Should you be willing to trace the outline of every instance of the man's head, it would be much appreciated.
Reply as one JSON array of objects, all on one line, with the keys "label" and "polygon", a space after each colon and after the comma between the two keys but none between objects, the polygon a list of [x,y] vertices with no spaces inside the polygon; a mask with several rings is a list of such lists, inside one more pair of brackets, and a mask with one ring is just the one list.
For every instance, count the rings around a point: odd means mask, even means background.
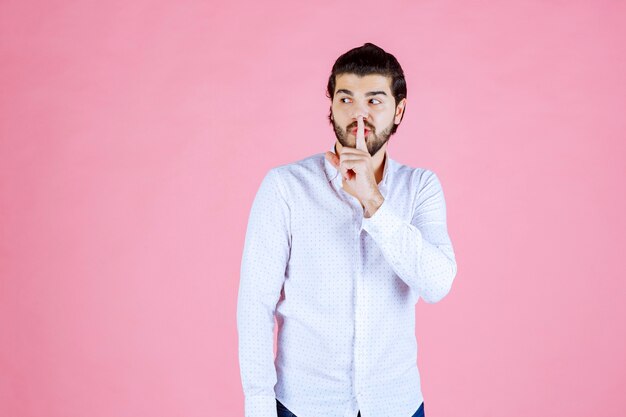
[{"label": "man's head", "polygon": [[407,92],[403,71],[395,57],[373,44],[367,43],[362,46],[349,51],[339,57],[332,68],[327,87],[327,96],[332,100],[328,119],[333,126],[337,139],[342,146],[355,147],[357,119],[359,115],[363,115],[368,151],[372,156],[386,143],[391,135],[395,133],[399,124],[403,118]]}]

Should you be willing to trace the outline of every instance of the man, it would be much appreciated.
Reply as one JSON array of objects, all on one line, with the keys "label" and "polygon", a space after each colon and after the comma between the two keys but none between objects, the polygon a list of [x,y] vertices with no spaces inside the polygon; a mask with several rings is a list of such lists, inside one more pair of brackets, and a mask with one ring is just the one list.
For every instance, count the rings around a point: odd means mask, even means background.
[{"label": "man", "polygon": [[[263,179],[252,206],[244,245],[237,311],[240,365],[247,417],[415,417],[424,415],[423,397],[416,363],[415,304],[420,297],[429,303],[437,302],[449,292],[458,267],[447,231],[445,202],[440,182],[432,171],[405,166],[388,157],[387,142],[403,118],[406,101],[406,86],[403,71],[395,57],[369,42],[344,54],[335,61],[328,83],[328,96],[331,100],[330,118],[337,140],[331,151],[271,169]],[[274,316],[278,324],[277,354],[274,360]]]}]

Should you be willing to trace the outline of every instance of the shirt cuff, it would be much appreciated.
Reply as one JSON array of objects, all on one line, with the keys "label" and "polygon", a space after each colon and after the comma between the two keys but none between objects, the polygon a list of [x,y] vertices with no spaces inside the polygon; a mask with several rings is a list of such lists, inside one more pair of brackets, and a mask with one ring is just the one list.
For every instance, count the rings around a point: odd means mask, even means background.
[{"label": "shirt cuff", "polygon": [[386,240],[392,238],[398,229],[404,226],[405,222],[393,212],[393,209],[390,205],[388,199],[385,199],[382,204],[374,214],[370,218],[363,217],[361,228],[361,230],[365,230],[372,236],[379,236]]}]

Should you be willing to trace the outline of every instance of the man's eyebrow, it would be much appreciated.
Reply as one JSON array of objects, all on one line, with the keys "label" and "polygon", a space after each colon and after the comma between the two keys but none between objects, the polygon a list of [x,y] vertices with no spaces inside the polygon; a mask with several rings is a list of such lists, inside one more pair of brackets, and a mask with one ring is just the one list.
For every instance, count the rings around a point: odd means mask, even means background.
[{"label": "man's eyebrow", "polygon": [[[371,91],[366,93],[365,92],[365,96],[384,95],[386,96],[387,95],[385,91]],[[340,89],[336,91],[336,94],[343,93],[352,96],[353,94],[350,90],[344,89]]]}]

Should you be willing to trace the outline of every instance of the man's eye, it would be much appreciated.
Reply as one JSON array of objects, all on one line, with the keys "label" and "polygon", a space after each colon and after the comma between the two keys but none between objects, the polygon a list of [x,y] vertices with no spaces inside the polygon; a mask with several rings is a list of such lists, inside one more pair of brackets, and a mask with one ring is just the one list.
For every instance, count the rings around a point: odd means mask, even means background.
[{"label": "man's eye", "polygon": [[378,102],[373,104],[380,104],[381,103],[380,100],[376,99],[372,99],[371,101],[375,101]]},{"label": "man's eye", "polygon": [[340,100],[342,103],[346,103],[347,102],[343,100],[349,100],[349,98],[345,97],[344,98],[340,98]]}]

